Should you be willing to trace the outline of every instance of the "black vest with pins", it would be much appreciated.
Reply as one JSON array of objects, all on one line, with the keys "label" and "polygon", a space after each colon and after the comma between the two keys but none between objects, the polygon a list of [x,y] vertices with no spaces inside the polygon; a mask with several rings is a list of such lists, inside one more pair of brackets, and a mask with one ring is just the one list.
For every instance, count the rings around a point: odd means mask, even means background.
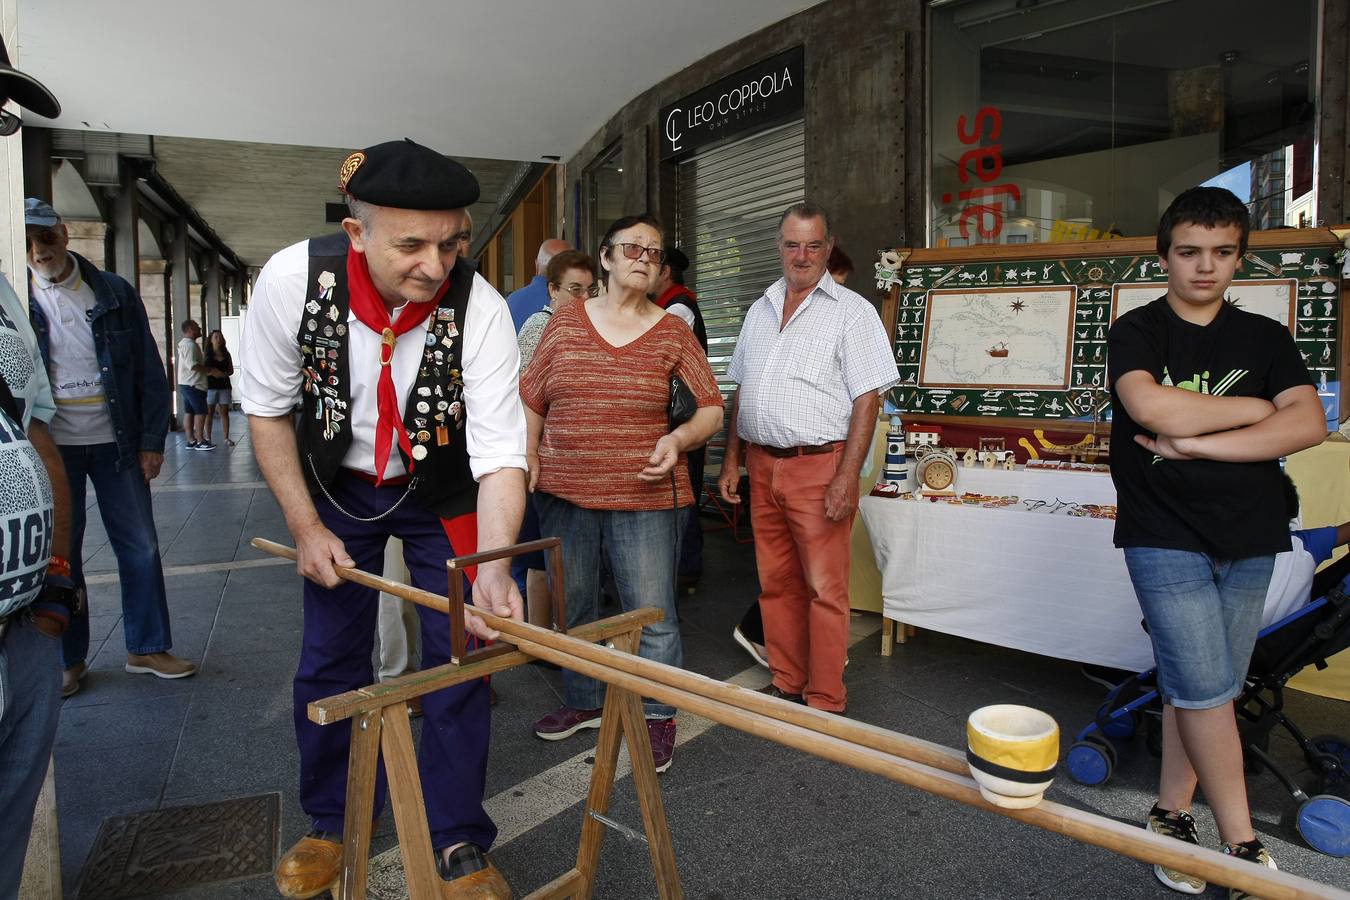
[{"label": "black vest with pins", "polygon": [[[450,274],[450,286],[427,321],[427,332],[413,329],[398,340],[425,340],[422,362],[409,395],[405,398],[403,423],[412,447],[412,460],[394,443],[410,475],[409,493],[419,506],[447,519],[475,511],[477,485],[471,473],[465,439],[461,349],[469,297],[475,272],[461,257]],[[297,430],[301,464],[311,494],[331,487],[351,443],[351,398],[347,333],[350,298],[347,283],[348,237],[343,233],[310,240],[305,307],[298,336],[304,377],[302,414]],[[379,359],[356,360],[355,365],[377,367]]]}]

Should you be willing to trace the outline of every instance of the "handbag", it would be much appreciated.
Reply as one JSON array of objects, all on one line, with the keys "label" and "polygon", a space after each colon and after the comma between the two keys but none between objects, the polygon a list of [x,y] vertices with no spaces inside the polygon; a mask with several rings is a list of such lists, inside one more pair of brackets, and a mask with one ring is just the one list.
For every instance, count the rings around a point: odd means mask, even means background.
[{"label": "handbag", "polygon": [[676,374],[672,374],[669,378],[669,391],[668,420],[669,430],[673,431],[692,417],[697,409],[697,400],[688,385]]}]

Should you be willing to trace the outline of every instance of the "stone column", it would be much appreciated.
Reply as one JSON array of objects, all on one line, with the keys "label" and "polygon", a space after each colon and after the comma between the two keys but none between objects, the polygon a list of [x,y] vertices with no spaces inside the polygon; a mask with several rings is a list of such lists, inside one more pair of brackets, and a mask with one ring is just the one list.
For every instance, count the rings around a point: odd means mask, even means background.
[{"label": "stone column", "polygon": [[111,269],[132,284],[139,291],[139,251],[138,238],[139,219],[137,179],[124,160],[119,166],[119,182],[112,204],[113,255]]},{"label": "stone column", "polygon": [[211,331],[219,328],[222,302],[222,285],[220,255],[213,251],[206,253],[206,263],[202,270],[202,293],[205,309],[204,334],[208,336]]},{"label": "stone column", "polygon": [[[170,225],[172,232],[168,262],[169,276],[170,308],[172,312],[172,326],[169,330],[170,346],[176,345],[183,323],[191,318],[190,274],[188,252],[188,239],[187,224],[184,219],[179,218]],[[173,354],[169,353],[169,371],[174,372]],[[170,377],[170,385],[176,384],[176,377]]]}]

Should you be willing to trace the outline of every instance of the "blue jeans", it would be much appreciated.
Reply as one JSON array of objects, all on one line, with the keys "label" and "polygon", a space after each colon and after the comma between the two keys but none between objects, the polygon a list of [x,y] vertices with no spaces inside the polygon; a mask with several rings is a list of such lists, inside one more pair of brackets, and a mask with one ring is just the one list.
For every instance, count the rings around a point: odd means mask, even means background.
[{"label": "blue jeans", "polygon": [[[533,494],[544,535],[563,537],[567,629],[597,620],[599,612],[602,549],[611,567],[623,611],[653,606],[664,611],[664,620],[643,628],[639,651],[640,657],[682,668],[682,643],[675,603],[674,577],[679,541],[690,508],[641,511],[587,509],[543,492]],[[577,709],[596,709],[603,705],[606,684],[564,669],[564,703]],[[669,718],[675,714],[674,707],[645,700],[643,709],[648,718]]]},{"label": "blue jeans", "polygon": [[1160,689],[1165,701],[1178,709],[1209,709],[1224,705],[1242,692],[1274,565],[1274,555],[1224,561],[1198,552],[1156,548],[1125,548],[1125,562],[1148,628],[1154,651]]},{"label": "blue jeans", "polygon": [[0,810],[4,810],[4,837],[0,842],[0,898],[17,897],[35,804],[47,769],[57,727],[60,696],[59,640],[40,632],[21,611],[15,615],[0,645]]},{"label": "blue jeans", "polygon": [[[114,443],[84,446],[68,445],[59,446],[71,489],[71,560],[73,581],[81,588],[84,584],[82,545],[86,524],[86,478],[92,482],[103,522],[118,563],[125,642],[128,653],[147,654],[170,650],[172,642],[165,586],[149,488],[138,465],[117,470],[118,450]],[[86,661],[89,643],[88,608],[72,618],[63,640],[63,662],[65,669]]]}]

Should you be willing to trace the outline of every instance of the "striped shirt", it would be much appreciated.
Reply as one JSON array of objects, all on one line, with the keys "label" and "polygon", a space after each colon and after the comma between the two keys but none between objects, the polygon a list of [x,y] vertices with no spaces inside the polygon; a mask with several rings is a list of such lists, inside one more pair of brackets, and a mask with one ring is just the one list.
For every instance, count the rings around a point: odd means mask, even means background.
[{"label": "striped shirt", "polygon": [[889,388],[899,381],[894,354],[875,308],[859,294],[839,285],[826,273],[780,331],[786,295],[786,279],[777,280],[748,311],[727,374],[740,387],[737,431],[742,439],[756,444],[781,448],[821,444],[846,439],[854,400],[866,393]]},{"label": "striped shirt", "polygon": [[[576,301],[553,315],[520,382],[521,397],[529,408],[546,419],[539,449],[540,469],[538,489],[585,508],[620,510],[657,510],[673,505],[669,481],[650,484],[639,478],[658,440],[668,433],[669,375],[677,373],[687,383],[701,407],[722,405],[721,396],[703,351],[687,326],[675,316],[666,315],[641,336],[620,348],[612,346],[596,331],[585,309],[586,301]],[[684,455],[674,467],[678,507],[693,502]]]}]

